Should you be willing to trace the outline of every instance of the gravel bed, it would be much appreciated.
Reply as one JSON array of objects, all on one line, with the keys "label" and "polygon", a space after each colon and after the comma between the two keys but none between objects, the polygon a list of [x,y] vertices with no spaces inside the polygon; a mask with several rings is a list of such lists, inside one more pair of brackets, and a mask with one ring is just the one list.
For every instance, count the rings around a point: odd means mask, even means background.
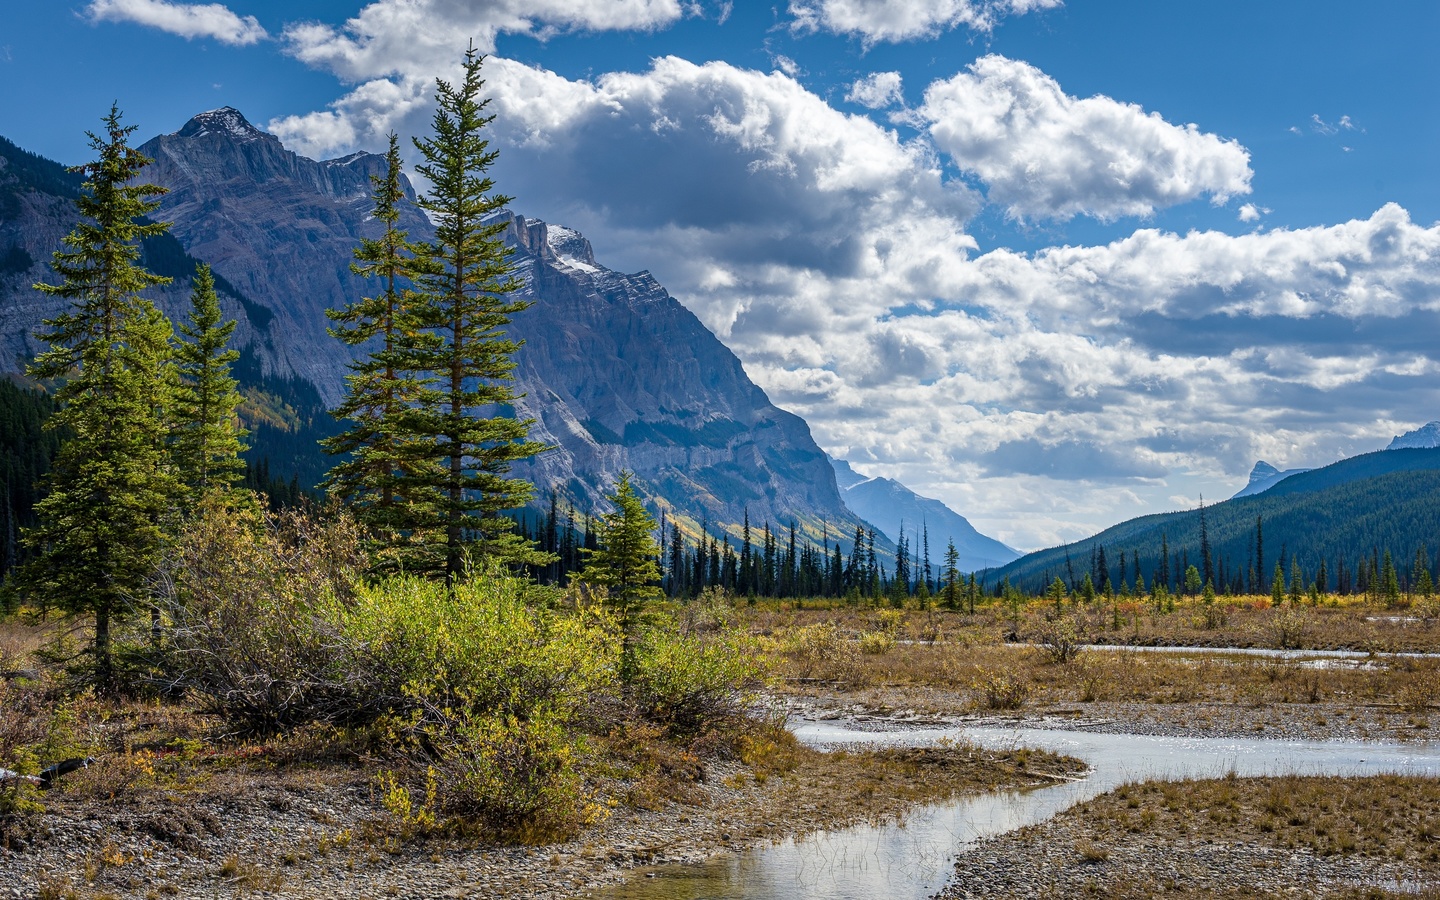
[{"label": "gravel bed", "polygon": [[1351,893],[1364,886],[1408,893],[1438,886],[1416,884],[1403,865],[1341,856],[1319,856],[1307,850],[1283,850],[1238,843],[1160,840],[1150,835],[1101,849],[1090,845],[1086,831],[1062,815],[1048,822],[982,842],[957,858],[953,880],[937,897],[949,900],[962,898],[1107,897],[1150,897],[1160,895],[1227,897],[1312,897]]}]

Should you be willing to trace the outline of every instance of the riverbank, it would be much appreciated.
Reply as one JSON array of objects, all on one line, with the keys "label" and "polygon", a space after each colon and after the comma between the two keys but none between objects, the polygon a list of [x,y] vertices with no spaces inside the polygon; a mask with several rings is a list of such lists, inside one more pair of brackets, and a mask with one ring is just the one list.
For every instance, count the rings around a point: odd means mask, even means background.
[{"label": "riverbank", "polygon": [[1082,771],[1080,762],[1036,750],[985,750],[967,745],[822,754],[783,738],[741,760],[671,760],[674,769],[662,779],[615,781],[598,801],[609,814],[571,839],[534,846],[496,846],[449,836],[399,840],[373,785],[350,768],[236,764],[182,790],[141,792],[110,800],[96,798],[85,779],[107,778],[102,762],[58,793],[44,795],[46,811],[12,834],[9,848],[0,848],[0,884],[19,890],[0,897],[154,898],[169,896],[326,898],[492,896],[529,900],[571,897],[622,879],[637,866],[690,862],[811,831],[895,818],[914,806],[964,794],[1054,783]]},{"label": "riverbank", "polygon": [[1126,785],[1076,806],[1043,823],[982,841],[957,858],[954,880],[940,895],[947,900],[976,897],[1027,898],[1038,896],[1145,898],[1157,896],[1232,897],[1440,898],[1440,844],[1435,823],[1440,820],[1440,780],[1380,774],[1361,778],[1330,777],[1225,778]]}]

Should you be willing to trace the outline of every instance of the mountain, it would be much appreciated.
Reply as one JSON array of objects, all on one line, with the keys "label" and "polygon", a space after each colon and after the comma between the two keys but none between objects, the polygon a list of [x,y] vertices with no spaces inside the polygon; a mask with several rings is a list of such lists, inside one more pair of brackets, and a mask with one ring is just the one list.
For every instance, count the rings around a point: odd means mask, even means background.
[{"label": "mountain", "polygon": [[[57,281],[48,263],[76,222],[75,199],[81,190],[82,177],[54,161],[29,153],[0,137],[0,375],[23,376],[26,362],[46,347],[33,336],[42,329],[42,322],[61,311],[65,302],[33,290],[33,283]],[[334,425],[314,384],[296,378],[277,362],[272,348],[281,345],[287,327],[270,309],[253,301],[220,274],[216,284],[223,314],[238,321],[233,343],[243,352],[234,369],[245,398],[240,414],[251,431],[249,460],[257,463],[268,460],[268,470],[282,480],[313,484],[326,467],[314,452],[316,437],[334,432]],[[141,246],[141,263],[155,273],[172,278],[171,284],[151,290],[148,295],[174,322],[185,319],[190,307],[191,282],[197,262],[172,234],[146,239]]]},{"label": "mountain", "polygon": [[[1432,553],[1440,533],[1440,449],[1403,449],[1373,452],[1285,478],[1264,493],[1232,499],[1202,509],[1218,580],[1231,585],[1237,577],[1246,582],[1255,560],[1256,522],[1261,519],[1264,558],[1258,574],[1261,592],[1268,593],[1273,567],[1283,552],[1286,575],[1294,558],[1311,579],[1324,559],[1333,585],[1340,565],[1353,574],[1360,559],[1390,550],[1399,569],[1406,573],[1420,548]],[[1148,585],[1159,568],[1162,536],[1169,547],[1172,587],[1186,564],[1201,567],[1200,535],[1201,509],[1145,516],[1118,524],[1080,543],[1030,553],[993,573],[992,581],[1007,577],[1018,586],[1037,591],[1055,577],[1080,579],[1090,569],[1092,554],[1104,549],[1111,579],[1119,578],[1119,555],[1127,559],[1129,581],[1134,579],[1133,556],[1137,554]]]},{"label": "mountain", "polygon": [[1312,470],[1308,468],[1295,468],[1282,471],[1262,460],[1257,462],[1251,472],[1246,487],[1234,495],[1231,499],[1262,493],[1290,476]]},{"label": "mountain", "polygon": [[1390,450],[1416,448],[1433,448],[1440,447],[1440,421],[1432,421],[1417,429],[1395,437],[1386,449]]},{"label": "mountain", "polygon": [[647,272],[622,275],[596,262],[590,243],[575,230],[520,216],[509,216],[506,241],[514,247],[514,270],[524,286],[516,296],[534,303],[512,319],[514,334],[525,342],[515,358],[517,387],[525,393],[516,410],[537,420],[531,436],[557,448],[515,471],[588,504],[609,490],[621,469],[633,470],[659,505],[695,522],[738,524],[748,512],[753,524],[787,525],[796,516],[809,533],[852,534],[858,521],[841,498],[832,469],[801,418],[775,407],[745,373],[739,359]]},{"label": "mountain", "polygon": [[959,557],[958,567],[962,573],[998,567],[1019,557],[1019,553],[998,541],[979,533],[967,520],[940,501],[918,495],[899,482],[882,477],[868,478],[855,472],[848,462],[831,458],[837,481],[846,505],[862,518],[874,525],[893,541],[898,541],[903,530],[909,537],[911,550],[918,552],[922,546],[924,534],[928,532],[932,562],[938,565],[943,560],[947,542],[953,540]]},{"label": "mountain", "polygon": [[[516,357],[517,415],[536,419],[531,436],[555,447],[515,471],[537,483],[540,504],[552,489],[584,511],[593,510],[623,469],[630,469],[654,508],[687,525],[738,526],[748,512],[752,524],[787,528],[795,520],[803,534],[852,535],[860,520],[844,504],[828,461],[801,418],[777,408],[746,375],[738,359],[647,272],[620,274],[597,261],[587,239],[570,229],[517,215],[506,215],[506,239],[528,309],[514,317],[510,335],[524,342]],[[172,319],[185,315],[194,257],[210,263],[219,279],[225,313],[241,320],[234,340],[244,353],[241,377],[272,388],[257,392],[252,413],[285,426],[296,410],[286,397],[308,390],[318,409],[341,399],[351,351],[327,334],[326,308],[336,308],[376,288],[349,272],[358,239],[380,232],[371,215],[371,176],[383,173],[384,157],[363,152],[323,162],[300,157],[229,107],[198,114],[177,131],[152,138],[139,148],[154,160],[143,177],[169,190],[154,218],[172,222],[170,233],[144,261],[178,280],[156,298]],[[0,268],[0,371],[18,372],[39,347],[30,335],[59,306],[28,287],[49,272],[42,263],[74,224],[73,198],[79,183],[63,169],[5,144],[0,171]],[[291,429],[289,451],[312,454],[305,481],[325,466],[308,425]],[[400,223],[414,240],[430,238],[434,231],[419,210],[407,204]]]}]

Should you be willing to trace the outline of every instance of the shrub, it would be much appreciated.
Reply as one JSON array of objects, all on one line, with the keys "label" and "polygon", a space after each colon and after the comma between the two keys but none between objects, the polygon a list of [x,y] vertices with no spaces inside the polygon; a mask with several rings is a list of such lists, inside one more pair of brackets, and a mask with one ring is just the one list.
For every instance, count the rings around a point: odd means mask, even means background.
[{"label": "shrub", "polygon": [[1075,619],[1069,616],[1064,616],[1044,623],[1037,632],[1036,641],[1046,659],[1053,664],[1063,664],[1075,660],[1084,649],[1079,637]]},{"label": "shrub", "polygon": [[978,692],[985,708],[992,710],[1014,710],[1022,707],[1030,695],[1030,685],[1018,677],[1013,677],[1005,673],[980,670],[972,685]]},{"label": "shrub", "polygon": [[665,727],[672,736],[691,736],[708,726],[734,722],[744,716],[761,684],[762,671],[757,658],[758,649],[754,640],[742,631],[729,628],[712,635],[685,635],[670,627],[649,628],[642,637],[637,652],[637,677],[631,688],[645,718]]},{"label": "shrub", "polygon": [[859,639],[859,648],[862,653],[870,655],[883,655],[894,649],[896,642],[894,635],[887,631],[875,631],[862,633]]}]

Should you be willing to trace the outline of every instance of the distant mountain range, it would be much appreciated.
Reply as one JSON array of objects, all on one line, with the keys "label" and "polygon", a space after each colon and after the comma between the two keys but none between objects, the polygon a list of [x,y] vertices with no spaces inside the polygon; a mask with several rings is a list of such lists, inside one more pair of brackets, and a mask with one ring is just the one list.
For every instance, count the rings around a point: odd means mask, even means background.
[{"label": "distant mountain range", "polygon": [[[516,358],[517,414],[537,421],[531,436],[555,447],[515,471],[536,483],[541,504],[552,490],[582,510],[594,509],[622,470],[630,469],[654,509],[690,530],[735,528],[747,514],[754,526],[797,523],[802,534],[848,537],[862,519],[842,495],[832,467],[802,419],[776,407],[746,375],[738,359],[647,272],[621,274],[596,261],[589,242],[575,230],[518,215],[507,215],[506,241],[530,308],[514,317],[511,335],[524,343]],[[249,400],[247,422],[262,424],[254,454],[272,454],[271,471],[311,484],[327,464],[313,439],[336,428],[323,411],[340,400],[352,355],[342,343],[327,336],[326,312],[375,289],[348,269],[359,238],[375,236],[370,177],[383,171],[383,157],[365,152],[318,162],[290,152],[232,108],[198,114],[176,132],[154,137],[139,148],[155,160],[142,177],[169,190],[154,218],[172,222],[169,236],[147,243],[143,260],[151,269],[176,279],[154,298],[173,319],[185,316],[195,260],[208,262],[218,276],[223,311],[240,322],[234,340],[244,354],[237,372]],[[79,178],[0,139],[0,372],[18,373],[40,347],[31,335],[58,310],[57,301],[30,288],[35,281],[54,280],[47,261],[74,224]],[[1014,552],[975,533],[964,519],[945,510],[955,520],[941,526],[989,561]],[[414,240],[429,238],[433,228],[415,207],[406,205],[400,222]]]},{"label": "distant mountain range", "polygon": [[1019,557],[1020,553],[994,539],[979,533],[968,520],[938,500],[920,496],[899,482],[883,477],[868,478],[858,473],[844,460],[831,459],[842,495],[849,508],[874,525],[892,540],[898,542],[903,531],[913,551],[919,553],[928,534],[932,564],[941,565],[949,541],[953,540],[959,557],[959,570],[967,572],[998,567]]},{"label": "distant mountain range", "polygon": [[1395,437],[1386,449],[1390,450],[1440,447],[1440,421],[1432,421],[1417,429]]},{"label": "distant mountain range", "polygon": [[1084,541],[1031,553],[991,573],[991,584],[1007,576],[1013,584],[1037,591],[1056,577],[1081,579],[1103,548],[1110,578],[1118,585],[1120,556],[1126,558],[1127,580],[1133,584],[1136,556],[1148,585],[1160,569],[1162,540],[1168,546],[1172,586],[1187,565],[1201,566],[1201,516],[1210,542],[1216,581],[1226,585],[1249,582],[1251,569],[1256,568],[1256,525],[1260,519],[1263,557],[1256,575],[1264,592],[1268,592],[1274,564],[1282,560],[1287,576],[1293,559],[1311,579],[1324,559],[1333,586],[1341,565],[1354,573],[1359,560],[1389,551],[1401,571],[1408,572],[1418,550],[1425,549],[1432,564],[1440,537],[1440,448],[1376,451],[1284,478],[1259,494],[1239,497],[1200,509],[1145,516],[1115,525]]},{"label": "distant mountain range", "polygon": [[[1262,493],[1291,476],[1313,470],[1309,468],[1294,468],[1281,471],[1263,460],[1257,462],[1251,472],[1248,483],[1245,488],[1233,495],[1232,499]],[[1385,449],[1389,450],[1404,449],[1424,449],[1440,447],[1440,420],[1427,424],[1417,429],[1395,437]]]}]

